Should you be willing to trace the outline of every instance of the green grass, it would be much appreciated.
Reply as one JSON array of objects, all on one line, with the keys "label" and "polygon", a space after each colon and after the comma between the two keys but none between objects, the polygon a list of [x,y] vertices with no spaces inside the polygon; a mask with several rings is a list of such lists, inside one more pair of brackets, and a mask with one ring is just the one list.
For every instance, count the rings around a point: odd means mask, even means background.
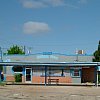
[{"label": "green grass", "polygon": [[4,82],[0,82],[0,86],[5,86],[7,84]]}]

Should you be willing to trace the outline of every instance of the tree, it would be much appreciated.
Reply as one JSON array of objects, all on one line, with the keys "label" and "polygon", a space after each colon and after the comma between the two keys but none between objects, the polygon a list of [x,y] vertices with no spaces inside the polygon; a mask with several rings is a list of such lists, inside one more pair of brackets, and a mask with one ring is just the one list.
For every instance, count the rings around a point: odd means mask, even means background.
[{"label": "tree", "polygon": [[3,69],[3,66],[0,65],[0,71],[4,70]]},{"label": "tree", "polygon": [[[22,48],[16,45],[11,46],[13,47],[9,47],[11,48],[7,50],[7,54],[25,54],[25,53]],[[21,78],[22,80],[22,75],[21,74],[17,74],[16,76],[15,74],[15,81],[17,82],[21,82],[22,81]],[[17,66],[13,66],[12,70],[16,72],[22,72],[22,67],[17,67],[19,66],[15,67]]]},{"label": "tree", "polygon": [[7,50],[7,54],[25,54],[25,53],[22,48],[16,45],[11,46],[13,47],[9,47],[11,48]]},{"label": "tree", "polygon": [[100,62],[100,41],[99,39],[98,49],[94,52],[93,56],[94,55],[93,63],[94,62]]}]

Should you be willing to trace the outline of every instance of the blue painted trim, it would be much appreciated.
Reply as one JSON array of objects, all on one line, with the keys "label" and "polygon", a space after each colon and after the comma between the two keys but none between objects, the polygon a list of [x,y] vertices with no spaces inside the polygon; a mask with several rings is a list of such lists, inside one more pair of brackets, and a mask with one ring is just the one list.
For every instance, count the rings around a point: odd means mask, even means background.
[{"label": "blue painted trim", "polygon": [[31,67],[31,81],[32,83],[33,72]]},{"label": "blue painted trim", "polygon": [[11,67],[11,71],[14,76],[14,74],[13,67],[15,66],[12,66]]},{"label": "blue painted trim", "polygon": [[81,69],[77,69],[79,70],[79,76],[74,76],[74,69],[70,69],[70,76],[73,78],[81,78]]},{"label": "blue painted trim", "polygon": [[6,75],[4,73],[4,81],[6,81]]},{"label": "blue painted trim", "polygon": [[[57,55],[70,56],[76,56],[78,54],[76,54],[72,55],[74,54],[69,54],[57,53],[50,52],[48,53],[50,54],[46,54],[49,52],[46,53],[47,52],[44,53],[45,52],[39,53],[29,54],[8,54],[3,56],[26,56],[39,55]],[[93,56],[93,54],[80,54],[77,56]]]},{"label": "blue painted trim", "polygon": [[[36,65],[36,66],[45,66],[46,65],[46,66],[52,65],[52,66],[59,66],[60,67],[60,66],[64,66],[64,67],[66,66],[67,67],[67,66],[73,66],[74,67],[74,66],[80,66],[80,67],[82,66],[85,67],[85,66],[89,66],[92,67],[92,66],[100,66],[100,63],[99,62],[57,62],[57,63],[41,63],[41,62],[34,63],[34,62],[0,62],[0,65],[3,65],[3,66],[14,66],[14,65],[17,65],[17,66],[33,66],[34,67]],[[33,65],[34,65],[34,66]]]},{"label": "blue painted trim", "polygon": [[22,75],[25,76],[25,67],[23,67]]},{"label": "blue painted trim", "polygon": [[72,69],[70,69],[70,75],[72,78]]}]

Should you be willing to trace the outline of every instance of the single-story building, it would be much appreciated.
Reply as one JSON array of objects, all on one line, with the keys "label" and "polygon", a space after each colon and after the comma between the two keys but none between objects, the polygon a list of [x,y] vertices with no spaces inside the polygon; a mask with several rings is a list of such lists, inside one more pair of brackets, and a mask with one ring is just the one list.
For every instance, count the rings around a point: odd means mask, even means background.
[{"label": "single-story building", "polygon": [[88,82],[97,83],[97,69],[100,63],[92,62],[93,56],[91,55],[79,54],[81,55],[69,55],[56,53],[48,52],[44,52],[42,53],[31,54],[23,55],[3,55],[2,59],[3,61],[4,62],[0,62],[0,65],[3,65],[4,69],[4,80],[7,81],[13,81],[15,80],[14,76],[17,72],[18,73],[21,75],[22,79],[22,83],[42,84],[51,84],[55,82],[56,83],[62,84],[71,83],[84,83]]}]

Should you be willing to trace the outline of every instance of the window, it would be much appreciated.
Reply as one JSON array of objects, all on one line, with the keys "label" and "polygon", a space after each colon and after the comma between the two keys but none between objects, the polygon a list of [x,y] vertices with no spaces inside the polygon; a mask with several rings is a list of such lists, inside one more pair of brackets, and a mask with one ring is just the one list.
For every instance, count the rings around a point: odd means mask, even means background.
[{"label": "window", "polygon": [[23,70],[24,69],[20,66],[16,66],[12,67],[12,70],[15,72],[22,72]]},{"label": "window", "polygon": [[74,76],[80,76],[79,69],[74,69]]},{"label": "window", "polygon": [[81,75],[80,76],[81,70],[79,69],[71,69],[71,76],[74,77],[80,77]]}]

